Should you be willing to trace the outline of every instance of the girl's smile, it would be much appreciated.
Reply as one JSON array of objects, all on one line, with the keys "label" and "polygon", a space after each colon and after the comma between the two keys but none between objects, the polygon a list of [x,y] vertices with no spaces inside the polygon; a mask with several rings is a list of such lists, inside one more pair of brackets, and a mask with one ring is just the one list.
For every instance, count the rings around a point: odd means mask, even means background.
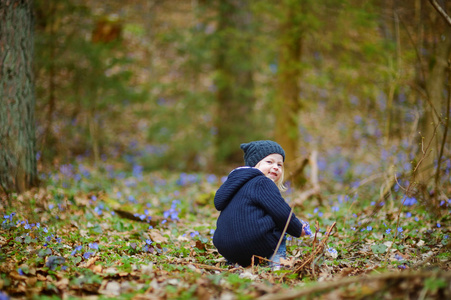
[{"label": "girl's smile", "polygon": [[271,154],[262,159],[256,166],[265,176],[276,182],[281,178],[283,169],[283,159],[282,155],[278,154],[274,153],[276,154]]}]

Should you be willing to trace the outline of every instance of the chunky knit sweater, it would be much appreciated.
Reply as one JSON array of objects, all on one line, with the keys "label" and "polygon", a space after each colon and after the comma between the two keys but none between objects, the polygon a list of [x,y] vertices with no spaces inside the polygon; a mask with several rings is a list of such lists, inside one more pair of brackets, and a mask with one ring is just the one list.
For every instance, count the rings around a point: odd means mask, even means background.
[{"label": "chunky knit sweater", "polygon": [[[281,195],[275,183],[256,168],[242,167],[232,171],[225,182],[217,191],[214,199],[214,203],[217,210],[221,211],[213,238],[213,242],[220,254],[233,263],[237,263],[245,267],[251,264],[252,255],[270,258],[274,252],[290,214],[291,209]],[[293,214],[286,232],[294,237],[300,237],[302,230],[302,224]]]}]

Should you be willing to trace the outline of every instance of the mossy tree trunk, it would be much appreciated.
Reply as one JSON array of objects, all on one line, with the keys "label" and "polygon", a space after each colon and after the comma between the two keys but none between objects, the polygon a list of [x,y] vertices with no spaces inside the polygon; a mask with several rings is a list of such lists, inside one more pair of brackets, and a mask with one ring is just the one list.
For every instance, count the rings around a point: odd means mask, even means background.
[{"label": "mossy tree trunk", "polygon": [[251,48],[252,44],[250,31],[252,18],[247,1],[237,0],[220,0],[218,8],[218,20],[215,67],[216,71],[215,83],[216,87],[217,110],[216,119],[216,160],[218,164],[243,164],[243,154],[239,146],[242,142],[249,142],[255,135],[253,121],[253,108],[255,101],[253,92],[254,84],[252,73],[252,63]]},{"label": "mossy tree trunk", "polygon": [[[295,167],[293,162],[297,156],[299,139],[298,118],[301,109],[300,92],[300,78],[301,74],[300,65],[302,50],[303,33],[302,26],[302,0],[283,0],[284,9],[283,18],[281,21],[279,45],[279,53],[277,81],[275,104],[276,119],[275,126],[275,140],[280,143],[286,153],[286,159],[285,166],[287,175],[293,173]],[[293,181],[297,181],[302,180],[302,174],[298,174],[298,178],[292,178]]]},{"label": "mossy tree trunk", "polygon": [[32,0],[0,0],[0,185],[4,192],[9,193],[15,192],[21,193],[37,184],[36,148],[34,114],[35,108],[34,79],[32,67],[33,55],[33,23]]}]

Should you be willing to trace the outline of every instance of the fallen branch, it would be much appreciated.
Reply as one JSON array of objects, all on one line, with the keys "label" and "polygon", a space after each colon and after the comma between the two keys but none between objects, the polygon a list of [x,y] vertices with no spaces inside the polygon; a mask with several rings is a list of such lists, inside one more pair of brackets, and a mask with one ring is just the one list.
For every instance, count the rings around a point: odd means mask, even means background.
[{"label": "fallen branch", "polygon": [[317,197],[320,204],[322,207],[322,198],[320,193],[319,176],[319,170],[317,161],[318,153],[317,151],[312,151],[312,152],[308,160],[309,163],[310,161],[311,168],[310,181],[312,185],[312,188],[301,193],[294,200],[293,205],[302,205],[303,202],[307,199],[313,196]]},{"label": "fallen branch", "polygon": [[447,272],[402,272],[398,273],[391,273],[354,277],[349,277],[335,281],[331,281],[323,282],[309,288],[304,288],[301,290],[289,291],[291,292],[276,294],[267,294],[257,299],[265,300],[269,299],[274,300],[281,300],[296,299],[305,296],[321,292],[326,292],[326,291],[355,283],[361,283],[380,280],[392,280],[422,278],[442,278],[451,279],[451,273]]}]

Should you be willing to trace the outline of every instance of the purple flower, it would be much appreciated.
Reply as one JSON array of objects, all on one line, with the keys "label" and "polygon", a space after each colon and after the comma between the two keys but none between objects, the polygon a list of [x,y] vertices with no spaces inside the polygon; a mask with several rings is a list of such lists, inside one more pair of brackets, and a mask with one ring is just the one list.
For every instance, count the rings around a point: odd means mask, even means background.
[{"label": "purple flower", "polygon": [[437,223],[437,227],[440,228],[441,226],[441,224],[439,223]]},{"label": "purple flower", "polygon": [[399,233],[403,232],[403,231],[402,227],[398,227],[398,232],[401,232]]},{"label": "purple flower", "polygon": [[99,248],[99,247],[98,243],[90,243],[89,246],[89,248],[96,250],[100,249]]},{"label": "purple flower", "polygon": [[0,292],[0,300],[7,300],[11,299],[9,297],[5,292],[1,291]]},{"label": "purple flower", "polygon": [[409,218],[413,215],[409,212],[406,213],[406,218]]},{"label": "purple flower", "polygon": [[86,259],[88,259],[95,253],[91,252],[87,252],[83,254],[83,258]]},{"label": "purple flower", "polygon": [[416,198],[412,197],[406,197],[401,200],[404,204],[404,206],[411,206],[417,203],[417,202]]},{"label": "purple flower", "polygon": [[386,234],[390,234],[391,229],[387,229],[386,232]]},{"label": "purple flower", "polygon": [[21,268],[19,268],[18,271],[19,275],[20,275],[24,276],[25,274]]},{"label": "purple flower", "polygon": [[372,230],[372,226],[367,226],[367,230],[370,231]]}]

